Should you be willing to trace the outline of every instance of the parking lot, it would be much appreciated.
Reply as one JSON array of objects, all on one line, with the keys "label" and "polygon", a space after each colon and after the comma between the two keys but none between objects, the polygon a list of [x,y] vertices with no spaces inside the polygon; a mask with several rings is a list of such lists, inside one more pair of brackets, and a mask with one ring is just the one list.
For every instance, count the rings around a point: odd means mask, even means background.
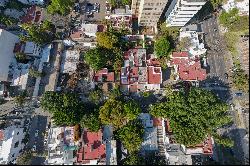
[{"label": "parking lot", "polygon": [[[104,20],[106,15],[106,9],[105,4],[106,4],[105,0],[81,0],[79,1],[80,3],[81,10],[80,14],[84,16],[83,20],[86,21],[91,21],[95,22],[96,21],[98,22]],[[99,12],[93,12],[93,15],[89,16],[88,17],[88,13],[92,10],[96,10],[94,8],[95,3],[100,4],[98,5],[99,7]]]}]

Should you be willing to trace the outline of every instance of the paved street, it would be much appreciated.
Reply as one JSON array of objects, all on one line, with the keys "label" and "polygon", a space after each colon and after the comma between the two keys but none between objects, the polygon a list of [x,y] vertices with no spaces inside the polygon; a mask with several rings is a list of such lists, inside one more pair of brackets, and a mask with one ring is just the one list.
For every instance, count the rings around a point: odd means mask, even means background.
[{"label": "paved street", "polygon": [[209,67],[209,76],[214,76],[219,77],[220,80],[226,83],[227,83],[227,80],[225,76],[225,73],[227,73],[226,68],[224,57],[226,54],[225,48],[226,47],[222,46],[222,37],[220,36],[217,22],[217,18],[214,16],[204,21],[201,24],[202,29],[204,33],[205,44],[208,49],[207,54],[207,60]]},{"label": "paved street", "polygon": [[[33,146],[36,145],[35,157],[32,160],[32,165],[40,165],[44,163],[45,159],[46,158],[41,156],[43,153],[45,149],[44,142],[44,133],[46,129],[46,127],[50,118],[49,119],[49,114],[45,112],[44,111],[43,113],[41,108],[36,108],[34,112],[33,118],[31,124],[29,132],[29,137],[30,135],[29,141],[27,145],[27,148],[32,149]],[[36,131],[37,129],[38,131],[38,136],[35,135]]]}]

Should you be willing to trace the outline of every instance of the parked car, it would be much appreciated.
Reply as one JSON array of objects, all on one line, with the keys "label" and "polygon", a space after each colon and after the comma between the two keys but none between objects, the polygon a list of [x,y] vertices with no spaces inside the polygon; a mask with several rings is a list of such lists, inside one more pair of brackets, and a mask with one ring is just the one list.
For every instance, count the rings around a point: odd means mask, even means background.
[{"label": "parked car", "polygon": [[235,93],[235,95],[239,97],[243,95],[243,94],[239,92],[240,93]]},{"label": "parked car", "polygon": [[36,145],[33,145],[32,150],[33,152],[36,151]]},{"label": "parked car", "polygon": [[38,135],[39,130],[36,130],[35,133],[35,137],[39,136]]}]

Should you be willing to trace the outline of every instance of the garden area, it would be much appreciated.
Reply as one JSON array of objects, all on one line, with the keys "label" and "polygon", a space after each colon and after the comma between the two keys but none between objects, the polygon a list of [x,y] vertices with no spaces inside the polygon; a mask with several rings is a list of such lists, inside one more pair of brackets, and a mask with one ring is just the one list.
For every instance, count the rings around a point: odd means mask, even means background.
[{"label": "garden area", "polygon": [[249,35],[249,16],[239,16],[239,10],[235,8],[228,12],[223,11],[219,17],[219,21],[222,26],[227,28],[227,32],[224,34],[225,42],[226,40],[226,45],[232,56],[234,67],[232,77],[233,81],[233,85],[236,89],[246,91],[248,91],[248,77],[245,73],[241,66],[241,64],[239,58],[239,51],[237,47],[237,45],[242,34],[243,35]]}]

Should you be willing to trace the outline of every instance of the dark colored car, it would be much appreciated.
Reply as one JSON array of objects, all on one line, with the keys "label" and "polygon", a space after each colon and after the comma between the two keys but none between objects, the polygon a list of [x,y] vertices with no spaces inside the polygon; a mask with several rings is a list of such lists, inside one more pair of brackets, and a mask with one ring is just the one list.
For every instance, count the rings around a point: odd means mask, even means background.
[{"label": "dark colored car", "polygon": [[239,97],[243,95],[242,93],[235,93],[235,95]]}]

